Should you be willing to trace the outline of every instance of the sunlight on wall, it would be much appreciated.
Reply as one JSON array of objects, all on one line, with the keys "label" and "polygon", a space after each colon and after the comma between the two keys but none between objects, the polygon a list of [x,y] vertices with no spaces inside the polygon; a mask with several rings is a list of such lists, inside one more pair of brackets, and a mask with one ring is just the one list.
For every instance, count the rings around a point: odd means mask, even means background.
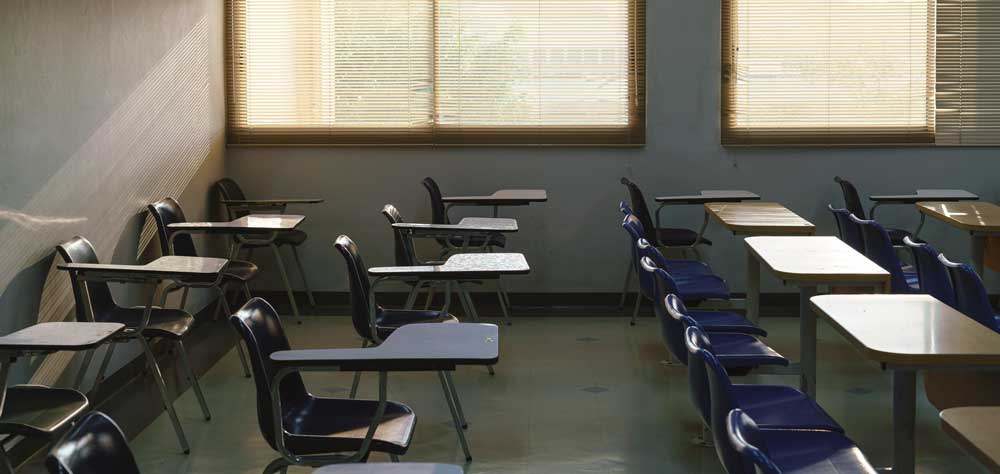
[{"label": "sunlight on wall", "polygon": [[[0,258],[0,287],[6,288],[18,272],[53,252],[53,246],[77,234],[87,237],[95,246],[100,257],[108,261],[127,224],[151,200],[182,193],[209,154],[211,142],[209,41],[208,18],[204,17],[149,72],[136,88],[81,147],[66,162],[21,210],[0,209],[0,220],[13,221],[0,228],[0,242],[5,243]],[[74,304],[68,276],[55,269],[54,262],[42,291],[38,322],[64,320],[72,311]],[[53,383],[72,359],[72,353],[61,353],[46,358],[32,379],[32,383]],[[151,236],[145,231],[140,246],[147,244]]]}]

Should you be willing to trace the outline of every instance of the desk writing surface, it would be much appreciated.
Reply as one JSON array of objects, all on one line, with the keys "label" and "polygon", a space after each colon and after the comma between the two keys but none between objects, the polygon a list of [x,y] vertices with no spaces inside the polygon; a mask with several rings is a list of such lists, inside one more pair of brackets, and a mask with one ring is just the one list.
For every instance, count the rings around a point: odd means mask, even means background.
[{"label": "desk writing surface", "polygon": [[442,202],[456,204],[460,203],[471,204],[498,205],[520,203],[543,202],[547,201],[547,194],[546,190],[536,189],[509,189],[497,191],[490,195],[442,196]]},{"label": "desk writing surface", "polygon": [[497,326],[492,324],[464,323],[423,323],[404,325],[397,329],[380,345],[368,348],[318,349],[280,351],[271,354],[271,360],[279,364],[298,367],[325,366],[337,366],[344,370],[447,370],[459,365],[493,365],[499,360],[499,335]]},{"label": "desk writing surface", "polygon": [[699,194],[687,195],[664,196],[656,197],[654,201],[664,203],[689,204],[703,204],[709,202],[738,202],[761,199],[761,197],[753,192],[742,190],[702,190]]},{"label": "desk writing surface", "polygon": [[448,464],[422,463],[412,463],[400,462],[398,463],[356,463],[334,464],[314,470],[311,474],[463,474],[463,470],[460,466]]},{"label": "desk writing surface", "polygon": [[36,324],[7,335],[0,337],[0,351],[76,351],[90,349],[100,345],[125,328],[124,324],[116,323],[62,322],[48,322]]},{"label": "desk writing surface", "polygon": [[410,223],[396,223],[392,224],[393,228],[401,229],[413,232],[433,232],[437,233],[442,232],[467,233],[504,233],[515,232],[519,231],[516,219],[498,218],[464,218],[457,224]]},{"label": "desk writing surface", "polygon": [[231,221],[223,222],[190,222],[170,224],[168,228],[172,231],[233,233],[246,232],[283,231],[294,230],[306,217],[301,215],[281,214],[252,214]]},{"label": "desk writing surface", "polygon": [[746,238],[744,242],[749,251],[774,274],[783,280],[826,283],[845,282],[855,283],[872,282],[888,282],[891,274],[836,237],[828,236],[756,236]]},{"label": "desk writing surface", "polygon": [[441,265],[428,265],[389,267],[374,267],[369,269],[368,273],[373,276],[422,277],[428,278],[451,279],[482,277],[487,278],[507,275],[526,274],[530,272],[530,267],[522,253],[459,253],[451,256]]},{"label": "desk writing surface", "polygon": [[972,406],[966,407],[949,408],[941,412],[940,416],[943,429],[961,446],[994,473],[1000,473],[1000,407],[994,406]]},{"label": "desk writing surface", "polygon": [[494,230],[498,232],[515,232],[519,230],[517,220],[510,218],[495,218],[473,217],[465,217],[459,222],[459,226],[477,227]]},{"label": "desk writing surface", "polygon": [[229,260],[218,258],[178,256],[164,256],[144,265],[95,264],[69,263],[58,264],[58,269],[76,272],[86,275],[91,274],[132,276],[193,277],[217,274],[224,268]]},{"label": "desk writing surface", "polygon": [[913,194],[877,195],[868,196],[870,200],[877,202],[915,203],[919,201],[955,201],[978,200],[979,196],[964,190],[956,189],[919,189]]},{"label": "desk writing surface", "polygon": [[963,230],[979,232],[993,232],[1000,231],[1000,207],[992,203],[983,201],[961,201],[957,202],[921,201],[916,204],[919,211],[924,214],[942,221]]},{"label": "desk writing surface", "polygon": [[782,205],[774,202],[755,202],[730,203],[712,202],[704,205],[707,212],[718,220],[729,230],[735,233],[799,234],[810,234],[815,232],[815,226]]},{"label": "desk writing surface", "polygon": [[323,203],[325,199],[317,198],[292,198],[290,199],[257,199],[235,200],[222,200],[221,203],[229,205],[248,205],[277,206],[287,204],[314,204]]},{"label": "desk writing surface", "polygon": [[875,362],[904,366],[1000,366],[1000,335],[929,295],[901,295],[897,294],[853,295],[818,295],[810,299],[812,308],[858,348],[867,357]]}]

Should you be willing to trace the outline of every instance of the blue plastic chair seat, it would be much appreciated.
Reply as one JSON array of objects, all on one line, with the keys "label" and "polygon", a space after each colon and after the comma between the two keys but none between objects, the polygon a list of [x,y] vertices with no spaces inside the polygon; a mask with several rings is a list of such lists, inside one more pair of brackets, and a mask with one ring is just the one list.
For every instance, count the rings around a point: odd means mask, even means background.
[{"label": "blue plastic chair seat", "polygon": [[[834,420],[814,401],[802,392],[792,387],[775,385],[733,384],[732,393],[737,405],[762,428],[788,428],[826,430],[843,433],[843,428]],[[716,345],[714,337],[711,342]],[[723,357],[719,357],[720,361],[724,361]]]},{"label": "blue plastic chair seat", "polygon": [[763,449],[783,474],[876,474],[876,470],[853,442],[842,434],[828,431],[805,431],[761,429],[757,434]]},{"label": "blue plastic chair seat", "polygon": [[402,326],[409,324],[422,323],[459,323],[458,319],[452,315],[442,311],[426,310],[402,310],[386,309],[379,307],[376,314],[376,325],[380,339],[385,339],[395,330]]},{"label": "blue plastic chair seat", "polygon": [[665,260],[666,267],[665,269],[672,275],[709,275],[714,274],[710,266],[703,262],[695,260]]},{"label": "blue plastic chair seat", "polygon": [[[698,237],[698,233],[692,230],[683,228],[658,228],[656,230],[659,243],[664,246],[689,246],[695,243]],[[703,237],[699,243],[706,245],[712,245],[711,241]]]},{"label": "blue plastic chair seat", "polygon": [[752,335],[732,333],[710,333],[708,337],[717,358],[727,369],[756,367],[763,365],[770,365],[787,366],[790,362],[773,349],[762,342]]},{"label": "blue plastic chair seat", "polygon": [[696,321],[701,328],[709,333],[737,333],[767,336],[767,332],[741,315],[733,312],[704,310],[688,310],[687,315]]},{"label": "blue plastic chair seat", "polygon": [[916,269],[909,267],[903,267],[903,275],[906,282],[909,287],[916,291],[920,291],[920,285],[919,276]]},{"label": "blue plastic chair seat", "polygon": [[730,299],[730,292],[728,286],[725,281],[714,275],[676,275],[675,280],[678,294],[685,301],[709,299]]}]

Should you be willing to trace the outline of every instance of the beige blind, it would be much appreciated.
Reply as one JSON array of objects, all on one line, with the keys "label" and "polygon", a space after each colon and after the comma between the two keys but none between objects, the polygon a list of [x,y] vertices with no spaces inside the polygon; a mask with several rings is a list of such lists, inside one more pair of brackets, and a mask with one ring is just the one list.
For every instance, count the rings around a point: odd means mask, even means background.
[{"label": "beige blind", "polygon": [[227,41],[228,135],[230,143],[263,144],[643,144],[645,119],[645,0],[227,0]]},{"label": "beige blind", "polygon": [[723,67],[722,142],[729,145],[754,145],[777,144],[795,145],[932,143],[934,139],[935,120],[934,109],[934,0],[723,0]]},{"label": "beige blind", "polygon": [[938,0],[937,15],[937,144],[942,145],[1000,145],[1000,62],[997,57],[1000,50],[1000,0]]}]

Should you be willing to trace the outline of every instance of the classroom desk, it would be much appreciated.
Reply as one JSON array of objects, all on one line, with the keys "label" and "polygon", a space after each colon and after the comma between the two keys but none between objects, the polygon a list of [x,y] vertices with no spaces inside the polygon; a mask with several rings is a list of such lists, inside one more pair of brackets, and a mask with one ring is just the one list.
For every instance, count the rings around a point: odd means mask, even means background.
[{"label": "classroom desk", "polygon": [[969,233],[971,240],[972,263],[977,273],[982,276],[984,269],[985,242],[988,236],[1000,234],[1000,207],[990,202],[974,201],[964,201],[960,202],[916,202],[917,210],[922,214],[939,220],[947,224]]},{"label": "classroom desk", "polygon": [[974,407],[961,407],[946,409],[940,413],[942,427],[958,444],[992,472],[1000,474],[1000,407],[994,406],[978,406]]},{"label": "classroom desk", "polygon": [[[226,222],[188,222],[169,224],[168,229],[170,233],[170,242],[171,248],[177,235],[198,233],[213,234],[225,234],[239,236],[252,240],[256,243],[265,244],[271,248],[285,287],[292,311],[297,321],[301,322],[300,313],[294,293],[275,240],[279,233],[294,230],[304,221],[305,216],[287,214],[253,214]],[[229,259],[235,259],[243,245],[238,241],[231,249]]]},{"label": "classroom desk", "polygon": [[[463,244],[457,248],[466,249],[470,247],[469,242],[476,237],[483,237],[484,246],[488,241],[488,237],[499,234],[510,233],[515,233],[519,231],[517,219],[465,217],[457,224],[407,223],[395,223],[391,226],[412,237],[448,239],[457,236],[463,236]],[[448,242],[449,248],[452,243]]]},{"label": "classroom desk", "polygon": [[929,295],[824,295],[811,298],[812,307],[818,315],[822,316],[865,357],[891,372],[892,385],[893,455],[893,473],[914,474],[915,453],[916,371],[921,370],[934,370],[1000,367],[1000,335],[992,331]]},{"label": "classroom desk", "polygon": [[[663,196],[655,197],[655,201],[659,203],[656,213],[656,227],[660,227],[660,215],[663,207],[673,205],[702,205],[711,202],[731,202],[756,201],[762,199],[758,194],[743,190],[701,190],[699,194],[687,195]],[[699,232],[697,241],[700,241],[707,226],[709,218],[706,210],[701,229]]]},{"label": "classroom desk", "polygon": [[744,240],[748,257],[746,317],[755,323],[759,321],[760,275],[761,266],[787,284],[799,287],[799,297],[801,372],[800,377],[801,389],[815,400],[816,388],[816,324],[815,315],[809,305],[809,299],[816,294],[819,285],[840,286],[873,286],[876,292],[888,291],[891,275],[881,267],[837,238],[829,236],[765,236],[761,237],[749,237]]},{"label": "classroom desk", "polygon": [[[520,275],[530,273],[530,268],[523,254],[517,253],[461,253],[450,256],[442,265],[425,265],[398,267],[374,267],[368,269],[368,273],[375,278],[371,285],[369,308],[374,311],[375,286],[385,280],[429,280],[450,282],[459,282],[465,280],[497,280],[506,275]],[[458,288],[461,303],[466,312],[474,321],[478,321],[478,315],[467,291],[459,283]],[[510,317],[507,304],[500,295],[500,305],[508,325],[510,325]],[[445,292],[445,303],[442,311],[447,312],[450,305],[451,292],[449,288]],[[502,290],[498,284],[497,288],[498,296]]]},{"label": "classroom desk", "polygon": [[[868,218],[874,220],[877,208],[883,205],[915,204],[921,201],[955,202],[962,201],[974,201],[979,199],[979,196],[964,190],[954,189],[917,189],[914,194],[889,195],[870,195],[868,199],[874,202],[869,212]],[[919,223],[916,229],[913,233],[913,237],[918,237],[925,223],[926,215],[919,212],[920,218]]]},{"label": "classroom desk", "polygon": [[460,466],[448,464],[420,463],[351,463],[347,464],[336,464],[327,466],[314,470],[312,474],[463,474],[463,470]]},{"label": "classroom desk", "polygon": [[532,203],[547,201],[547,194],[546,190],[536,189],[510,189],[508,190],[499,190],[490,195],[470,196],[446,196],[442,197],[442,201],[446,206],[445,210],[446,214],[451,207],[458,206],[480,206],[493,207],[493,217],[498,217],[499,206],[526,206]]},{"label": "classroom desk", "polygon": [[[393,371],[438,371],[444,387],[448,385],[443,373],[453,371],[459,366],[492,366],[499,361],[499,333],[496,325],[461,323],[457,324],[417,324],[405,325],[395,330],[387,339],[377,346],[366,348],[290,350],[274,352],[270,357],[277,367],[272,382],[272,397],[275,413],[281,413],[279,390],[281,380],[290,373],[302,371],[374,371],[380,374],[379,400],[382,413],[386,399],[386,373]],[[471,458],[463,432],[461,418],[452,399],[447,398],[455,428],[468,462]],[[279,452],[285,453],[281,424],[276,427],[276,438],[279,442]],[[373,434],[378,421],[377,417],[369,427],[368,440]]]},{"label": "classroom desk", "polygon": [[732,203],[712,202],[704,204],[707,214],[719,221],[724,227],[735,235],[811,235],[815,233],[815,226],[811,223],[780,204],[773,202],[744,202]]},{"label": "classroom desk", "polygon": [[[10,369],[18,358],[30,355],[47,354],[60,351],[86,351],[100,346],[124,330],[125,325],[116,323],[58,322],[36,324],[7,335],[0,337],[0,433],[9,434],[18,432],[18,427],[26,425],[46,429],[57,426],[77,416],[88,408],[89,403],[83,395],[77,392],[64,389],[45,390],[47,387],[6,387]],[[16,393],[15,399],[28,398],[17,401],[26,403],[7,403],[9,390]],[[5,454],[0,452],[0,459],[4,467],[9,467]],[[41,411],[49,412],[46,417],[38,416]],[[71,399],[66,398],[66,394],[76,395]],[[29,393],[17,393],[27,389]]]}]

